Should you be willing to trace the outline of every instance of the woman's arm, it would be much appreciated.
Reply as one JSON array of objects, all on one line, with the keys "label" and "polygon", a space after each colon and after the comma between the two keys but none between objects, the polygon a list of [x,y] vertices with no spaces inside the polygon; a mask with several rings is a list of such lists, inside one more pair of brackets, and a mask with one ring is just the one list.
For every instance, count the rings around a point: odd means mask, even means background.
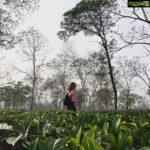
[{"label": "woman's arm", "polygon": [[76,103],[77,101],[77,95],[75,90],[73,90],[69,93],[69,97],[70,96],[73,103]]}]

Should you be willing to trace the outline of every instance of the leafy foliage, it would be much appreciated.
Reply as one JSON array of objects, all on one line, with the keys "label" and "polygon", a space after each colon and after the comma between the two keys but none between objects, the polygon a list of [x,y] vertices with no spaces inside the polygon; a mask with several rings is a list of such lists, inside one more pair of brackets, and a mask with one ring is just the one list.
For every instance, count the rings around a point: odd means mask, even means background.
[{"label": "leafy foliage", "polygon": [[0,5],[0,47],[6,48],[8,49],[14,47],[14,46],[16,43],[17,42],[15,38],[14,31],[18,25],[19,24],[19,20],[22,19],[23,15],[28,14],[26,13],[33,12],[38,6],[39,0],[16,0],[1,0]]},{"label": "leafy foliage", "polygon": [[[68,11],[64,14],[64,19],[61,23],[61,27],[63,30],[58,33],[59,37],[63,39],[67,39],[69,37],[77,34],[78,32],[83,31],[85,35],[96,35],[101,36],[102,32],[107,32],[110,28],[110,27],[114,26],[114,24],[111,19],[112,19],[112,17],[110,13],[114,9],[116,9],[117,5],[115,0],[113,2],[113,6],[111,0],[103,0],[99,1],[99,0],[90,1],[86,1],[82,0],[81,2],[77,4],[74,8]],[[105,29],[102,28],[104,27]]]},{"label": "leafy foliage", "polygon": [[130,110],[127,112],[122,111],[114,112],[85,112],[57,111],[35,111],[27,112],[22,110],[18,111],[10,111],[0,111],[0,123],[7,123],[11,126],[10,130],[5,130],[0,128],[0,135],[0,145],[4,143],[8,146],[6,142],[10,144],[14,145],[15,148],[23,149],[38,150],[47,150],[51,149],[55,150],[59,149],[60,150],[104,150],[102,149],[111,150],[142,149],[143,149],[149,146],[150,135],[149,131],[150,127],[149,119],[150,120],[150,110],[142,110],[138,111],[134,110]]},{"label": "leafy foliage", "polygon": [[14,108],[24,108],[31,97],[30,90],[31,92],[31,88],[27,85],[23,85],[23,83],[21,82],[19,82],[13,85],[8,86],[4,86],[0,88],[0,102],[4,102],[5,108],[9,108],[13,107]]}]

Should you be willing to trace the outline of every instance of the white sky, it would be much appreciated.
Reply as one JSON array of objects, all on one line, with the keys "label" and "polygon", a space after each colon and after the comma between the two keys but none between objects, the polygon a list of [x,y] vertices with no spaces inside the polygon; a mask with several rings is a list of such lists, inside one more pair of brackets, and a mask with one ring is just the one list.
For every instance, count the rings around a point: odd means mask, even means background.
[{"label": "white sky", "polygon": [[[51,55],[48,57],[54,57],[56,53],[58,53],[63,46],[63,41],[62,41],[58,38],[57,34],[60,29],[60,23],[63,19],[63,13],[67,11],[75,6],[75,4],[79,2],[81,0],[41,0],[39,10],[34,12],[34,13],[24,19],[24,22],[21,24],[19,29],[22,30],[26,29],[31,26],[33,26],[38,29],[48,38],[49,42],[49,51]],[[72,38],[71,39],[73,42],[79,54],[84,55],[89,51],[96,50],[98,50],[98,46],[96,42],[99,40],[95,37],[87,37],[85,38],[81,32],[79,35]],[[143,54],[140,49],[142,48],[136,47],[132,50],[129,48],[125,50],[124,50],[117,54],[117,56],[120,55],[127,55],[131,57],[136,55],[137,56],[143,55]],[[9,50],[11,51],[4,52],[9,55],[9,59],[6,61],[10,61],[12,64],[12,60],[16,61],[16,57],[15,52],[14,50]],[[127,21],[124,21],[120,23],[120,30],[124,31],[128,31],[130,28]]]},{"label": "white sky", "polygon": [[[26,18],[23,23],[20,27],[20,29],[26,29],[31,26],[33,26],[38,29],[48,38],[49,42],[49,49],[52,56],[58,52],[63,46],[63,41],[62,41],[58,38],[57,34],[60,29],[60,23],[63,19],[63,13],[74,7],[80,0],[41,0],[39,10],[34,12],[34,13]],[[86,54],[87,51],[96,50],[98,49],[98,44],[95,42],[99,40],[95,37],[86,37],[86,39],[82,33],[81,33],[77,36],[73,37],[69,40],[73,41],[74,44],[78,52],[82,55]],[[131,56],[131,57],[136,55],[138,56],[143,55],[143,52],[141,52],[141,46],[140,48],[136,46],[135,48],[131,50],[129,47],[116,55],[126,55]],[[125,20],[121,22],[120,21],[120,25],[119,29],[123,32],[128,31],[130,30],[130,26],[128,26],[129,21]]]},{"label": "white sky", "polygon": [[[34,27],[39,29],[49,40],[49,45],[50,49],[53,53],[57,53],[62,47],[63,45],[63,41],[62,41],[58,38],[57,33],[60,29],[60,23],[63,19],[63,14],[68,10],[74,7],[77,2],[79,2],[79,0],[53,0],[55,1],[49,0],[41,0],[40,5],[39,11],[33,12],[35,13],[29,16],[31,17],[26,18],[26,20],[27,21],[23,22],[21,29],[26,29],[30,26],[34,26]],[[75,41],[75,45],[77,48],[81,48],[85,46],[83,45],[87,45],[83,42],[86,42],[87,43],[86,39],[82,36],[80,36],[80,40],[76,40],[76,36],[73,41]],[[80,44],[78,43],[79,41],[80,43]]]}]

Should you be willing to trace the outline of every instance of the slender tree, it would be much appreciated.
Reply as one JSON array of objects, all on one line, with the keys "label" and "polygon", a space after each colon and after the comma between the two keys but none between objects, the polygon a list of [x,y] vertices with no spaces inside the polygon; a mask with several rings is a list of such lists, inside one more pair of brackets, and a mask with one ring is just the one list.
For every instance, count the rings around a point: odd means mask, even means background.
[{"label": "slender tree", "polygon": [[56,58],[52,59],[47,65],[51,73],[50,73],[49,77],[45,83],[44,88],[45,86],[45,90],[50,90],[51,96],[53,100],[53,103],[56,108],[61,108],[62,106],[62,99],[65,95],[66,94],[68,85],[70,81],[71,75],[70,69],[69,67],[70,63],[68,59],[68,57],[66,57],[66,52],[64,51],[60,52],[62,53],[57,54]]},{"label": "slender tree", "polygon": [[134,73],[136,76],[137,77],[142,81],[143,81],[143,82],[147,87],[148,91],[147,89],[147,94],[150,95],[150,75],[149,64],[141,62],[140,59],[135,59],[134,63],[131,64],[132,70],[133,68]]},{"label": "slender tree", "polygon": [[90,91],[92,91],[92,95],[91,98],[93,98],[95,105],[98,109],[103,109],[103,108],[107,109],[110,108],[112,100],[113,92],[112,94],[111,85],[110,87],[111,83],[109,76],[109,72],[108,69],[107,60],[106,56],[100,51],[98,52],[93,52],[89,54],[88,60],[90,64],[91,76],[89,83],[90,83],[91,87]]},{"label": "slender tree", "polygon": [[71,36],[75,35],[80,32],[83,31],[85,35],[89,35],[91,36],[95,35],[99,37],[100,41],[99,42],[107,57],[108,67],[109,65],[109,71],[113,89],[114,94],[115,106],[116,111],[117,109],[117,91],[114,79],[113,71],[111,63],[110,55],[110,51],[114,48],[114,40],[109,41],[108,34],[109,33],[111,28],[115,25],[113,21],[112,15],[112,11],[117,8],[117,2],[114,0],[112,4],[112,0],[100,0],[88,1],[82,0],[82,1],[75,6],[75,7],[64,14],[64,19],[61,23],[61,27],[63,30],[58,33],[58,36],[62,39],[67,39]]},{"label": "slender tree", "polygon": [[14,68],[18,71],[26,75],[26,77],[31,84],[31,90],[32,94],[31,101],[30,109],[34,108],[33,107],[33,105],[36,101],[36,91],[37,85],[41,78],[41,75],[43,68],[46,64],[45,59],[46,61],[46,51],[44,52],[45,47],[46,45],[46,41],[47,41],[44,35],[38,31],[34,29],[32,27],[27,31],[25,31],[21,32],[19,37],[20,39],[20,43],[19,43],[22,47],[22,51],[21,51],[23,56],[23,60],[31,65],[31,69],[30,67],[27,71],[25,71],[16,67]]},{"label": "slender tree", "polygon": [[126,57],[120,57],[117,62],[117,66],[116,67],[118,70],[119,77],[117,78],[119,78],[119,82],[118,86],[120,87],[120,93],[119,100],[123,103],[125,104],[127,110],[128,109],[129,109],[131,105],[135,102],[135,99],[133,98],[135,94],[134,93],[135,91],[134,90],[137,85],[136,84],[137,80],[136,82],[136,77],[137,77],[136,73],[132,66],[135,62],[135,59],[131,59],[131,60]]}]

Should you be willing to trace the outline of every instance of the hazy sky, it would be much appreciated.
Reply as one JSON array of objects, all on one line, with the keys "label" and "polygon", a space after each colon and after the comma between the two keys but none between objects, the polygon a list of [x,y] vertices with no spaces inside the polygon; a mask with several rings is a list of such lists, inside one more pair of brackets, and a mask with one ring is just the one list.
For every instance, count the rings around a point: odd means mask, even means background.
[{"label": "hazy sky", "polygon": [[[80,0],[53,0],[55,1],[49,0],[41,0],[40,5],[40,7],[38,11],[34,12],[34,14],[33,14],[26,18],[26,19],[21,26],[21,29],[25,29],[29,27],[29,26],[33,26],[37,28],[48,37],[49,41],[49,46],[53,53],[57,53],[62,47],[63,45],[63,41],[62,41],[58,38],[57,33],[60,29],[60,23],[63,19],[63,14],[68,10],[74,7]],[[79,37],[75,37],[71,38],[71,41],[74,41],[75,45],[77,48],[78,49],[82,49],[82,53],[84,54],[84,53],[89,46],[87,44],[88,41],[87,40],[84,36],[80,34],[80,39],[77,38]],[[95,43],[92,44],[95,45]]]},{"label": "hazy sky", "polygon": [[[74,7],[80,0],[41,0],[39,10],[35,12],[31,15],[26,18],[23,23],[20,27],[20,29],[26,29],[30,26],[34,26],[35,27],[45,34],[49,40],[49,46],[51,51],[52,51],[51,55],[53,55],[57,53],[62,47],[63,45],[63,41],[62,41],[58,38],[57,33],[60,29],[60,23],[63,19],[63,13]],[[77,36],[71,38],[70,40],[73,41],[76,48],[78,52],[82,55],[86,54],[87,51],[96,50],[98,49],[98,44],[95,42],[99,40],[95,37],[87,37],[85,38],[82,33]],[[143,54],[139,51],[137,51],[138,47],[137,47],[131,51],[131,49],[125,50],[119,53],[118,55],[130,55],[132,56],[136,54],[137,55],[141,55]],[[129,31],[130,27],[129,25],[128,27],[128,21],[126,20],[127,21],[123,20],[125,21],[120,22],[120,27],[119,27],[122,32],[127,31]]]},{"label": "hazy sky", "polygon": [[[25,18],[19,29],[20,30],[28,29],[28,27],[33,26],[39,30],[48,38],[49,42],[49,49],[50,55],[49,57],[55,56],[63,46],[63,41],[62,41],[58,38],[57,33],[60,29],[60,23],[63,19],[63,14],[67,11],[75,6],[80,0],[41,0],[39,10],[34,12],[34,13]],[[84,55],[89,51],[98,50],[98,44],[95,42],[99,39],[95,37],[84,37],[83,33],[78,34],[80,35],[71,38],[71,41],[73,41],[75,48],[76,46],[77,51],[80,55]],[[141,51],[141,47],[136,46],[136,47],[132,49],[128,48],[118,53],[117,56],[120,55],[127,55],[131,57],[134,56],[139,56],[144,54]],[[128,20],[120,22],[119,29],[123,32],[129,31],[130,27],[129,25],[128,27]],[[11,64],[13,60],[16,61],[16,57],[13,49],[4,53],[11,55],[7,61],[10,61]],[[12,58],[11,60],[10,58],[11,56]]]}]

